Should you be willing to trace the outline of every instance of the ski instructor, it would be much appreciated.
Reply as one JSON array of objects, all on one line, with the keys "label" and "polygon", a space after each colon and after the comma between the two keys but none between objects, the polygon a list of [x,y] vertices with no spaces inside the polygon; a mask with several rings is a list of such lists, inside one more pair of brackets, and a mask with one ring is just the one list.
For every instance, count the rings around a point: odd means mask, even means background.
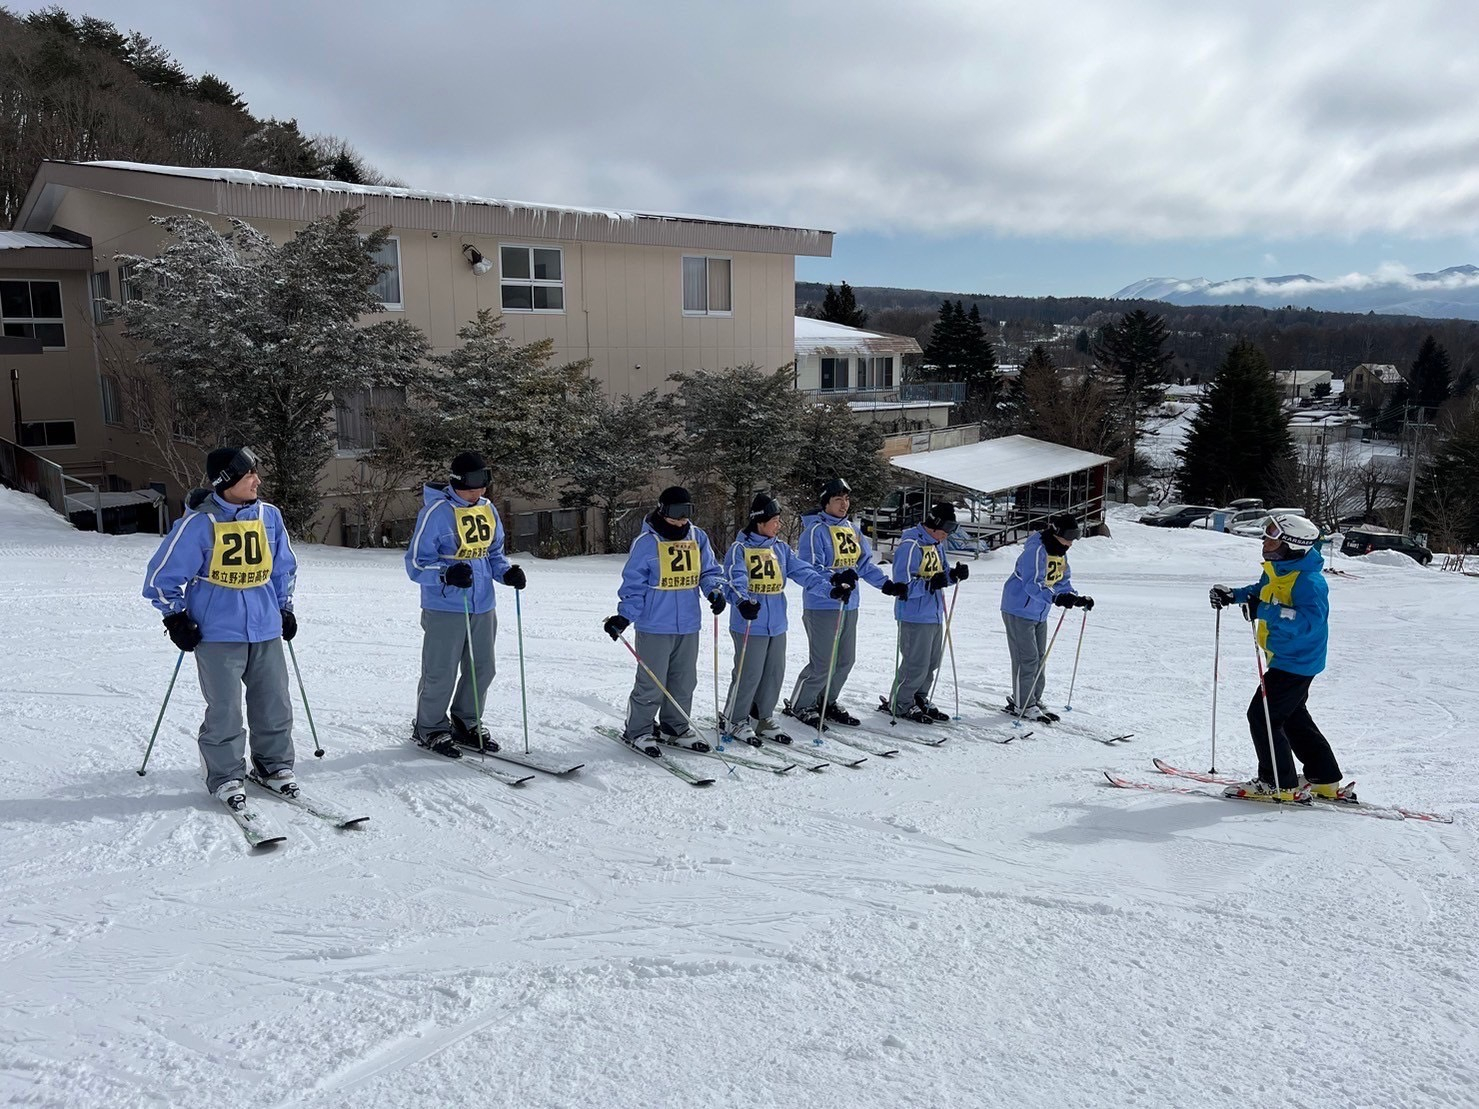
[{"label": "ski instructor", "polygon": [[206,711],[197,739],[208,791],[235,811],[245,806],[247,731],[243,728],[242,701],[244,688],[253,777],[279,793],[295,794],[292,710],[283,644],[296,634],[293,598],[297,565],[279,509],[259,499],[258,458],[247,448],[223,447],[207,454],[206,488],[193,491],[187,498],[187,512],[177,521],[147,564],[143,595],[162,613],[165,630],[180,652],[193,652]]}]

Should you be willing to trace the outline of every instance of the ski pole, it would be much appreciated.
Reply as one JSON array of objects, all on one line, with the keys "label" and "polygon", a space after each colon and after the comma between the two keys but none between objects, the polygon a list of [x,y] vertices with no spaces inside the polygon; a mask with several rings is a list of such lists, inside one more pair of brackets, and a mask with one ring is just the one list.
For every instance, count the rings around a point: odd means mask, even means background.
[{"label": "ski pole", "polygon": [[[959,584],[957,580],[952,591],[950,602],[945,612],[944,631],[944,639],[946,643],[950,643],[950,630],[953,611],[958,594]],[[940,672],[937,668],[929,693],[929,697],[932,702],[940,676]],[[956,693],[956,716],[959,717],[958,704],[958,687]],[[951,648],[952,666],[953,667],[953,645]]]},{"label": "ski pole", "polygon": [[521,604],[521,590],[514,590],[516,609],[516,627],[520,676],[520,682],[525,754],[530,754],[529,733],[527,715],[527,698],[524,655],[522,633]]},{"label": "ski pole", "polygon": [[1211,737],[1212,755],[1209,773],[1217,773],[1216,767],[1217,709],[1217,702],[1219,678],[1220,652],[1220,627],[1221,607],[1215,610],[1214,653],[1214,681],[1212,693],[1212,714]]},{"label": "ski pole", "polygon": [[724,743],[724,730],[726,723],[725,717],[721,714],[719,696],[719,618],[718,614],[713,614],[713,677],[714,699],[716,718],[716,734],[718,747],[722,748]]},{"label": "ski pole", "polygon": [[1020,727],[1027,707],[1028,698],[1036,688],[1038,680],[1044,672],[1047,661],[1067,613],[1065,607],[1045,649],[1036,672],[1025,694],[1021,696],[1022,703],[1018,705],[1018,711],[1014,721],[1014,727]]},{"label": "ski pole", "polygon": [[185,652],[180,650],[162,705],[160,709],[141,765],[136,772],[140,776],[145,776],[146,768],[153,746],[182,664]]},{"label": "ski pole", "polygon": [[1252,623],[1256,660],[1266,728],[1266,745],[1273,777],[1273,784],[1276,791],[1282,789],[1279,778],[1278,767],[1275,756],[1271,717],[1268,700],[1262,648],[1258,638],[1257,620],[1253,619]]},{"label": "ski pole", "polygon": [[825,726],[826,709],[830,703],[830,689],[838,658],[845,620],[847,598],[843,597],[839,602],[838,617],[822,702],[818,707],[819,711],[816,734],[813,745],[822,745]]},{"label": "ski pole", "polygon": [[[689,714],[667,688],[655,672],[640,655],[623,633],[619,638],[622,643],[637,661],[639,665],[678,712],[695,734],[698,730]],[[716,751],[716,755],[733,773],[733,764],[723,759],[722,754]]]},{"label": "ski pole", "polygon": [[1065,711],[1072,711],[1071,701],[1076,681],[1076,675],[1079,663],[1087,620],[1088,610],[1084,609],[1083,620],[1077,643],[1074,663],[1067,700],[1065,704]]},{"label": "ski pole", "polygon": [[315,757],[322,758],[324,754],[324,750],[319,740],[313,720],[304,684],[291,641],[285,641],[300,689],[300,696],[303,702],[305,712],[315,744]]},{"label": "ski pole", "polygon": [[895,670],[889,698],[889,708],[891,720],[891,726],[895,726],[897,722],[896,700],[899,687],[901,683],[902,667],[902,643],[902,623],[896,620]]},{"label": "ski pole", "polygon": [[[732,703],[739,684],[743,676],[748,643],[753,622],[747,619],[738,664],[731,685],[731,690],[725,702],[724,715],[721,719],[721,728],[720,739],[722,747],[725,738],[722,729],[729,721],[732,710]],[[717,641],[716,643],[716,657],[717,655]]]},{"label": "ski pole", "polygon": [[463,605],[464,609],[467,656],[475,711],[475,726],[480,754],[480,758],[486,758],[486,745],[484,739],[484,731],[481,721],[481,710],[475,664],[475,654],[470,617],[470,605],[466,590],[463,590]]}]

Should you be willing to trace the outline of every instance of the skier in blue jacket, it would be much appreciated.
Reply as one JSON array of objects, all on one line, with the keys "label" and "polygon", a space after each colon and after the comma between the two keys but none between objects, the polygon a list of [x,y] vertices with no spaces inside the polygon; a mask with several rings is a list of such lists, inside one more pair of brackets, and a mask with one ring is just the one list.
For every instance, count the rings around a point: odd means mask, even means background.
[{"label": "skier in blue jacket", "polygon": [[904,531],[892,562],[891,581],[905,586],[905,595],[896,598],[894,606],[899,638],[899,661],[892,698],[882,698],[881,710],[924,725],[949,719],[949,715],[935,706],[929,696],[943,657],[945,608],[943,589],[968,578],[970,569],[962,562],[949,569],[945,543],[956,522],[954,506],[943,501],[932,506],[921,523]]},{"label": "skier in blue jacket", "polygon": [[1004,583],[1001,606],[1012,666],[1013,687],[1006,710],[1027,720],[1055,722],[1059,716],[1047,710],[1040,700],[1044,689],[1047,640],[1046,623],[1051,607],[1093,609],[1094,599],[1074,592],[1067,555],[1072,543],[1081,536],[1077,517],[1068,512],[1051,516],[1046,527],[1026,539],[1011,576]]},{"label": "skier in blue jacket", "polygon": [[487,692],[495,673],[494,646],[497,627],[494,581],[518,590],[526,587],[526,573],[505,556],[505,532],[497,511],[484,495],[492,478],[483,456],[468,450],[453,458],[446,486],[424,486],[424,498],[405,557],[406,572],[420,587],[423,639],[413,740],[431,751],[452,758],[460,757],[459,747],[491,751],[500,749],[483,723]]},{"label": "skier in blue jacket", "polygon": [[735,603],[731,611],[730,630],[735,649],[731,686],[725,702],[730,719],[724,723],[730,736],[758,746],[765,739],[783,743],[792,742],[774,718],[784,678],[788,624],[784,584],[789,578],[806,588],[827,587],[831,596],[842,600],[852,589],[856,580],[840,570],[829,577],[798,557],[778,536],[781,525],[781,505],[770,492],[761,492],[753,498],[747,526],[738,534],[727,555],[724,568],[728,589]]},{"label": "skier in blue jacket", "polygon": [[1312,679],[1325,669],[1329,613],[1328,587],[1323,575],[1319,528],[1305,517],[1278,513],[1267,520],[1263,537],[1263,571],[1257,584],[1234,588],[1219,584],[1210,589],[1211,604],[1216,610],[1231,604],[1242,604],[1246,618],[1257,621],[1257,637],[1268,663],[1260,689],[1256,690],[1246,713],[1258,760],[1258,777],[1225,791],[1234,796],[1287,801],[1298,799],[1301,790],[1293,760],[1299,759],[1310,792],[1330,800],[1340,797],[1341,770],[1329,743],[1309,714],[1307,701]]},{"label": "skier in blue jacket", "polygon": [[258,460],[248,448],[224,447],[209,452],[206,464],[207,489],[197,489],[188,496],[186,513],[177,521],[147,564],[143,594],[161,613],[169,637],[181,652],[193,652],[206,711],[197,737],[207,789],[234,811],[244,808],[248,743],[241,710],[244,689],[252,776],[279,793],[295,794],[292,712],[283,642],[293,638],[298,628],[292,605],[297,565],[279,509],[259,499]]},{"label": "skier in blue jacket", "polygon": [[701,625],[700,596],[706,599],[714,616],[722,613],[727,604],[722,590],[723,573],[705,533],[691,523],[692,499],[686,488],[675,486],[662,490],[658,504],[631,545],[618,593],[617,613],[604,621],[603,628],[615,642],[630,625],[636,625],[636,653],[645,665],[638,665],[623,732],[624,741],[652,758],[660,755],[659,740],[701,752],[711,749],[689,726],[693,693],[697,683],[697,660]]},{"label": "skier in blue jacket", "polygon": [[[803,624],[808,636],[809,660],[800,673],[786,710],[807,727],[825,727],[821,718],[851,727],[861,723],[837,701],[855,662],[859,598],[855,588],[844,598],[833,597],[829,577],[821,584],[808,587],[803,595]],[[893,581],[874,561],[872,546],[850,519],[851,488],[843,478],[832,478],[821,488],[818,511],[803,517],[803,530],[797,549],[798,556],[825,574],[850,573],[854,585],[859,577],[889,596],[904,596],[906,587]]]}]

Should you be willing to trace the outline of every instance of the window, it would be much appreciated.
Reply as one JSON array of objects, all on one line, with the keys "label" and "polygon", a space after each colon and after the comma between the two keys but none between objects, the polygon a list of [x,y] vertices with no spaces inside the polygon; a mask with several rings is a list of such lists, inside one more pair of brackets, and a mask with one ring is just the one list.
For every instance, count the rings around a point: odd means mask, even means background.
[{"label": "window", "polygon": [[374,255],[374,260],[379,264],[389,268],[382,272],[374,288],[374,295],[381,301],[383,309],[397,311],[403,309],[403,299],[399,250],[399,239],[392,235],[384,241]]},{"label": "window", "polygon": [[505,311],[564,312],[562,249],[517,245],[500,245],[501,306]]},{"label": "window", "polygon": [[858,388],[872,390],[893,389],[893,356],[877,356],[858,359]]},{"label": "window", "polygon": [[824,357],[820,359],[821,367],[821,390],[845,390],[849,388],[849,359]]},{"label": "window", "polygon": [[21,426],[21,447],[64,447],[76,445],[75,422],[70,420],[62,421],[23,422]]},{"label": "window", "polygon": [[130,383],[130,394],[129,399],[135,428],[141,432],[151,432],[155,426],[153,393],[146,381],[135,380]]},{"label": "window", "polygon": [[112,300],[111,281],[111,272],[106,270],[93,273],[91,279],[92,311],[94,323],[101,324],[107,322],[105,302]]},{"label": "window", "polygon": [[104,423],[114,426],[123,426],[122,400],[119,385],[117,379],[110,375],[103,375],[101,379],[102,405]]},{"label": "window", "polygon": [[133,263],[125,263],[118,267],[120,299],[125,302],[143,299],[143,284],[141,279],[136,276],[137,265]]},{"label": "window", "polygon": [[336,422],[336,435],[339,449],[349,451],[369,451],[377,446],[377,430],[386,413],[406,406],[405,388],[384,386],[358,390],[346,396],[336,398],[335,410]]},{"label": "window", "polygon": [[732,313],[731,260],[727,258],[698,257],[684,256],[682,260],[683,308],[684,314],[728,315]]},{"label": "window", "polygon": [[66,349],[60,283],[56,281],[0,280],[0,325],[4,336],[37,339],[48,349]]}]

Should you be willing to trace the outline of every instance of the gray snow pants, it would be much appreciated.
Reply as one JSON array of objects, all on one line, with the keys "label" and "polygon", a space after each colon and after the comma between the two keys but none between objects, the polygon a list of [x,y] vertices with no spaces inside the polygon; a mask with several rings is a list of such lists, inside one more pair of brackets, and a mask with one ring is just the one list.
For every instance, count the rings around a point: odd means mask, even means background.
[{"label": "gray snow pants", "polygon": [[835,609],[810,609],[803,612],[803,624],[808,635],[809,660],[798,676],[791,700],[792,708],[819,707],[824,695],[835,703],[855,663],[858,608],[845,612],[835,668],[832,673],[829,693],[826,685],[839,612]]},{"label": "gray snow pants", "polygon": [[1019,711],[1033,705],[1040,705],[1045,683],[1045,670],[1044,661],[1047,643],[1047,621],[1033,621],[1003,612],[1003,618],[1006,628],[1008,647],[1012,665],[1012,701]]},{"label": "gray snow pants", "polygon": [[[747,647],[744,634],[731,631],[735,654],[730,688],[727,700],[731,722],[741,722],[751,715],[757,720],[772,718],[781,693],[786,662],[786,633],[770,636],[750,634]],[[740,664],[742,654],[744,663],[742,672]],[[751,714],[752,705],[756,711]]]},{"label": "gray snow pants", "polygon": [[[637,632],[635,636],[635,651],[657,676],[685,713],[691,714],[693,695],[697,680],[696,670],[700,636],[698,632],[681,635]],[[629,739],[638,740],[650,736],[655,718],[665,732],[680,734],[687,729],[688,723],[640,664],[629,701],[624,735]]]},{"label": "gray snow pants", "polygon": [[242,695],[245,686],[246,721],[250,729],[250,746],[254,767],[264,775],[293,767],[292,710],[283,641],[279,638],[256,643],[228,642],[201,642],[194,650],[200,689],[207,707],[199,732],[198,744],[208,792],[213,792],[227,781],[244,779],[246,773],[247,731],[243,728]]},{"label": "gray snow pants", "polygon": [[469,619],[464,613],[422,610],[421,625],[424,630],[420,681],[418,686],[415,737],[423,740],[436,733],[450,733],[449,704],[452,715],[469,728],[487,714],[487,692],[495,673],[494,646],[497,625],[496,610],[470,616],[472,638],[469,645],[467,632]]},{"label": "gray snow pants", "polygon": [[941,623],[925,623],[899,622],[900,652],[898,685],[895,700],[895,712],[914,706],[916,694],[922,694],[928,698],[943,658],[944,642],[944,629]]}]

